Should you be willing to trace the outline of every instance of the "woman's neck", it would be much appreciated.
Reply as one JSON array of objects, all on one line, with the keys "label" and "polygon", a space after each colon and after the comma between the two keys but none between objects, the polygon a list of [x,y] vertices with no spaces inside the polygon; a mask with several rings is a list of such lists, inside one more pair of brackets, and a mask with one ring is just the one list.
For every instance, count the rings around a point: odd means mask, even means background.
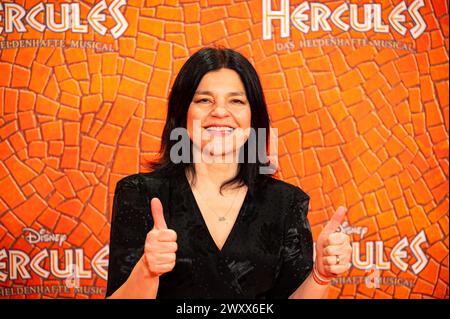
[{"label": "woman's neck", "polygon": [[[207,163],[201,162],[199,163],[195,163],[195,187],[205,189],[214,189],[218,192],[222,184],[227,181],[234,178],[236,176],[238,168],[238,163]],[[189,179],[192,181],[192,178]]]}]

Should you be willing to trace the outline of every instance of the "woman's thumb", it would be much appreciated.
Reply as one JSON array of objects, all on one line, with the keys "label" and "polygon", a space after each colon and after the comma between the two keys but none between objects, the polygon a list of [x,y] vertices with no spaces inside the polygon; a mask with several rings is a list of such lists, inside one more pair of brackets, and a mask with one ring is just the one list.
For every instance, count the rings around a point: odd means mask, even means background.
[{"label": "woman's thumb", "polygon": [[164,216],[163,212],[163,208],[161,202],[158,198],[154,197],[151,201],[151,211],[154,223],[154,228],[159,229],[167,229],[167,225]]}]

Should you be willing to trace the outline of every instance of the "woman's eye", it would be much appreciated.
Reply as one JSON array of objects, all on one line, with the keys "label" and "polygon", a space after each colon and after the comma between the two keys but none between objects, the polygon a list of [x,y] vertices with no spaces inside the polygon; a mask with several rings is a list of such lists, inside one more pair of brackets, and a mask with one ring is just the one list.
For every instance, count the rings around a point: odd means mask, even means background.
[{"label": "woman's eye", "polygon": [[241,100],[237,99],[232,100],[232,103],[237,104],[245,104],[245,102]]},{"label": "woman's eye", "polygon": [[203,99],[199,99],[194,102],[198,103],[209,103],[210,101],[210,100],[206,98],[201,98]]}]

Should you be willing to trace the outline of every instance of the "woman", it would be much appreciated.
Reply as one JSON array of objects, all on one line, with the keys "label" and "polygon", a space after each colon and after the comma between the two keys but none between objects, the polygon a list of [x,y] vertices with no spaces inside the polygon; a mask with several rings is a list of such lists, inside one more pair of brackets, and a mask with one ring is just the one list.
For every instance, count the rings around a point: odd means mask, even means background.
[{"label": "woman", "polygon": [[[264,138],[252,133],[259,129],[269,130],[269,118],[259,78],[253,66],[240,53],[227,49],[204,48],[190,57],[178,74],[169,97],[167,121],[162,136],[161,159],[153,165],[153,172],[128,176],[117,183],[113,208],[107,295],[113,298],[319,298],[325,297],[330,280],[348,269],[351,252],[348,235],[335,233],[346,210],[339,208],[332,220],[325,228],[317,241],[315,267],[313,267],[313,241],[307,217],[309,198],[301,189],[260,172],[269,165],[265,152],[260,156],[252,156],[251,137],[258,146],[267,144],[269,136]],[[185,128],[189,146],[176,144],[187,140],[185,135],[172,133],[179,128]],[[181,136],[182,141],[174,139]]]}]

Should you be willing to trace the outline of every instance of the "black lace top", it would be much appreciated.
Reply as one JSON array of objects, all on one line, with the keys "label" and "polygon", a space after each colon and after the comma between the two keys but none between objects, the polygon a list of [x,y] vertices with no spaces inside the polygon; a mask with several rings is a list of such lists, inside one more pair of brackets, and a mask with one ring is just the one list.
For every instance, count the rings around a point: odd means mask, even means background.
[{"label": "black lace top", "polygon": [[146,234],[154,227],[150,207],[150,199],[158,196],[163,206],[165,219],[168,227],[176,231],[178,248],[176,255],[176,265],[172,271],[161,276],[157,298],[252,298],[288,298],[302,283],[312,270],[313,260],[313,244],[311,231],[307,218],[309,198],[300,188],[270,177],[261,175],[253,190],[248,191],[233,227],[221,250],[216,245],[207,228],[185,175],[177,177],[164,177],[157,172],[130,175],[118,182],[115,193],[112,216],[107,292],[106,296],[110,295],[123,284],[142,255]]}]

